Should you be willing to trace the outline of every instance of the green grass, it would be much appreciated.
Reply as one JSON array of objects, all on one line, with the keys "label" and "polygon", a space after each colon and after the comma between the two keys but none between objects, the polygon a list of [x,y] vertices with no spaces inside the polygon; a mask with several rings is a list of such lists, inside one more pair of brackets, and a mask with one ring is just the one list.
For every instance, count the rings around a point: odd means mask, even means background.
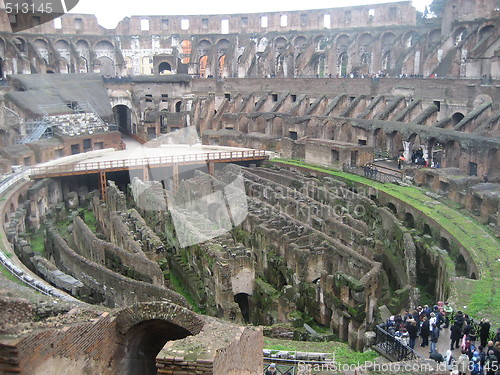
[{"label": "green grass", "polygon": [[93,210],[85,210],[84,213],[84,220],[87,225],[89,228],[93,233],[97,233],[96,224],[96,219]]},{"label": "green grass", "polygon": [[1,264],[0,265],[0,274],[6,279],[21,285],[25,285],[23,283]]},{"label": "green grass", "polygon": [[279,351],[289,351],[316,352],[334,354],[336,362],[343,364],[360,364],[374,360],[378,355],[373,351],[357,352],[349,348],[347,344],[335,341],[322,342],[297,341],[276,339],[264,337],[264,348]]},{"label": "green grass", "polygon": [[347,182],[351,181],[374,188],[414,207],[443,227],[459,242],[466,248],[480,271],[480,279],[474,281],[457,279],[452,285],[452,294],[463,310],[475,317],[487,317],[498,325],[500,321],[498,314],[500,310],[500,300],[497,286],[500,273],[500,264],[498,260],[500,252],[500,241],[492,236],[488,228],[467,215],[460,212],[454,208],[434,200],[426,195],[424,190],[413,186],[407,187],[389,183],[382,183],[359,176],[294,160],[274,159],[275,162],[303,167],[330,175],[338,177]]},{"label": "green grass", "polygon": [[174,290],[181,295],[185,297],[186,301],[193,307],[193,311],[199,314],[205,314],[205,313],[204,309],[200,308],[194,299],[191,295],[184,287],[179,279],[171,272],[170,271],[169,276],[170,282]]},{"label": "green grass", "polygon": [[46,226],[42,225],[39,230],[35,232],[29,233],[29,238],[32,250],[38,255],[45,256],[45,227]]}]

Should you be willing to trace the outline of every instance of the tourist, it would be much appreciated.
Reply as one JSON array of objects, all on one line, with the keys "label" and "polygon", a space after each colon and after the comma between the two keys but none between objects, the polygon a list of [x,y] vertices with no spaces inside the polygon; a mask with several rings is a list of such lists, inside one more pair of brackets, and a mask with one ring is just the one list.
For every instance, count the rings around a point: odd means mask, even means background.
[{"label": "tourist", "polygon": [[498,359],[493,350],[489,350],[486,358],[485,365],[486,375],[495,375],[495,372],[498,371],[499,362]]},{"label": "tourist", "polygon": [[277,374],[276,364],[274,363],[272,363],[268,368],[265,373],[265,375],[277,375],[278,373]]},{"label": "tourist", "polygon": [[431,340],[430,347],[430,353],[432,353],[436,352],[437,344],[439,337],[439,330],[436,324],[434,322],[431,326],[432,330],[431,331],[431,337],[430,342]]},{"label": "tourist", "polygon": [[462,352],[460,356],[458,357],[456,365],[459,372],[459,375],[463,375],[467,374],[467,372],[469,364],[469,358],[465,351],[463,349]]},{"label": "tourist", "polygon": [[450,350],[454,350],[454,349],[459,347],[459,341],[461,337],[462,331],[456,320],[455,323],[451,326],[450,331],[451,332],[450,337],[451,341]]},{"label": "tourist", "polygon": [[429,342],[428,340],[430,332],[429,323],[426,316],[423,316],[422,318],[422,322],[420,328],[420,336],[422,339],[421,347],[423,347],[427,346]]},{"label": "tourist", "polygon": [[445,359],[446,369],[450,371],[452,371],[455,366],[456,361],[455,360],[453,356],[453,354],[451,350],[449,350],[446,352]]},{"label": "tourist", "polygon": [[449,302],[445,302],[443,307],[443,311],[445,320],[445,324],[444,328],[448,328],[449,326],[450,317],[451,317],[453,313],[453,309]]},{"label": "tourist", "polygon": [[497,330],[494,340],[496,342],[500,342],[500,328],[497,328]]},{"label": "tourist", "polygon": [[409,337],[409,343],[408,345],[413,349],[415,346],[416,341],[418,334],[418,327],[416,321],[413,319],[408,319],[407,322],[408,323],[406,327]]}]

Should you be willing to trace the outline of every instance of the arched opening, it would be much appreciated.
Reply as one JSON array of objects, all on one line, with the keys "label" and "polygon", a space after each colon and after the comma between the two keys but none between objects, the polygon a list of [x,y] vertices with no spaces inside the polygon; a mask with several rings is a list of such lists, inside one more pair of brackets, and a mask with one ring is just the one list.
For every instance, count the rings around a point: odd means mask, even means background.
[{"label": "arched opening", "polygon": [[161,62],[159,66],[159,74],[162,75],[168,75],[172,74],[172,70],[171,65],[167,62]]},{"label": "arched opening", "polygon": [[103,56],[98,59],[99,65],[99,72],[104,75],[114,76],[115,74],[115,66],[113,61],[110,57]]},{"label": "arched opening", "polygon": [[22,194],[21,193],[18,197],[18,205],[20,205],[24,203],[24,198]]},{"label": "arched opening", "polygon": [[495,26],[493,25],[488,25],[484,27],[479,31],[480,39],[480,41],[482,41],[487,38],[494,33]]},{"label": "arched opening", "polygon": [[208,56],[202,56],[199,61],[199,73],[200,77],[206,77],[207,64],[208,60]]},{"label": "arched opening", "polygon": [[458,142],[454,141],[449,141],[444,149],[444,155],[445,163],[447,163],[443,166],[449,168],[453,167],[457,168],[459,167],[460,153],[460,146]]},{"label": "arched opening", "polygon": [[157,374],[156,361],[156,357],[165,344],[169,341],[182,339],[192,334],[184,328],[164,320],[148,320],[140,323],[128,330],[125,336],[125,343],[124,348],[125,352],[126,372],[127,375],[134,375],[138,374],[145,375],[153,375]]},{"label": "arched opening", "polygon": [[249,301],[250,297],[248,294],[244,293],[239,293],[234,296],[234,300],[239,306],[242,315],[246,324],[250,322],[250,305]]},{"label": "arched opening", "polygon": [[8,223],[9,221],[9,214],[7,213],[5,213],[4,219],[4,223]]},{"label": "arched opening", "polygon": [[455,126],[465,117],[462,113],[458,112],[457,112],[453,114],[451,118],[452,122],[452,125]]},{"label": "arched opening", "polygon": [[488,181],[493,181],[497,182],[500,181],[500,168],[498,167],[500,164],[500,150],[496,149],[491,149],[488,153],[487,164],[487,168],[486,170]]},{"label": "arched opening", "polygon": [[414,218],[412,214],[407,212],[406,214],[405,212],[405,226],[409,228],[415,228],[415,222]]},{"label": "arched opening", "polygon": [[0,79],[3,79],[4,77],[4,62],[3,58],[0,58]]},{"label": "arched opening", "polygon": [[447,238],[443,237],[441,237],[440,240],[440,247],[445,250],[449,253],[450,251],[450,244]]},{"label": "arched opening", "polygon": [[394,215],[397,215],[397,210],[396,206],[392,203],[388,203],[387,206],[388,209],[393,212]]},{"label": "arched opening", "polygon": [[115,121],[118,125],[119,131],[126,134],[132,133],[131,118],[131,110],[125,105],[116,105],[113,109],[114,117]]},{"label": "arched opening", "polygon": [[432,236],[432,231],[429,225],[428,224],[424,224],[423,227],[423,233],[426,235]]},{"label": "arched opening", "polygon": [[226,55],[222,55],[219,59],[219,68],[218,75],[221,77],[225,76],[224,75],[224,70]]},{"label": "arched opening", "polygon": [[470,278],[474,280],[477,280],[477,276],[476,276],[475,272],[472,272]]},{"label": "arched opening", "polygon": [[457,258],[455,265],[455,269],[456,273],[457,276],[468,277],[467,268],[467,264],[462,254],[460,254]]},{"label": "arched opening", "polygon": [[347,74],[348,64],[348,57],[347,53],[342,53],[339,57],[338,67],[340,76],[344,78]]},{"label": "arched opening", "polygon": [[175,112],[181,112],[182,101],[177,101],[175,104]]}]

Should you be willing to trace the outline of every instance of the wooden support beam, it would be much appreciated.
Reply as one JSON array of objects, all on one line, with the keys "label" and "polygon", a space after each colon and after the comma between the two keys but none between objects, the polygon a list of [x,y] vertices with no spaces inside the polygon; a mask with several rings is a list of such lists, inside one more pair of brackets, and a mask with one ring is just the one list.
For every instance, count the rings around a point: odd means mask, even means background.
[{"label": "wooden support beam", "polygon": [[173,187],[175,193],[178,190],[179,186],[179,168],[177,163],[174,163],[173,166]]},{"label": "wooden support beam", "polygon": [[149,176],[149,170],[148,166],[144,166],[143,169],[143,182],[145,182],[149,181],[150,174]]},{"label": "wooden support beam", "polygon": [[207,162],[208,168],[208,173],[212,176],[214,176],[215,168],[215,163],[213,162]]},{"label": "wooden support beam", "polygon": [[101,199],[104,201],[106,201],[106,194],[107,184],[106,173],[105,171],[101,171],[99,174],[100,182],[99,187],[100,185]]}]

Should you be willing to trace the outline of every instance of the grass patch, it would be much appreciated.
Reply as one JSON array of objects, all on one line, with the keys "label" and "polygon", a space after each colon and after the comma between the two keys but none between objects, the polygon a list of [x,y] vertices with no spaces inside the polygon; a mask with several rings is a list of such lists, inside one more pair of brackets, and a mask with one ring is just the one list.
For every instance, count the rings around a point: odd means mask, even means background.
[{"label": "grass patch", "polygon": [[[496,325],[500,324],[498,313],[500,309],[500,299],[497,294],[498,292],[496,276],[500,274],[500,263],[497,259],[499,255],[500,241],[492,236],[488,228],[478,222],[473,218],[460,212],[453,207],[448,206],[425,195],[425,190],[413,186],[407,187],[389,183],[382,183],[359,176],[341,171],[288,159],[274,159],[273,162],[287,164],[305,168],[338,177],[346,182],[354,182],[374,188],[412,206],[440,225],[452,235],[463,247],[467,249],[481,273],[479,280],[458,279],[452,283],[452,294],[455,300],[461,304],[460,308],[476,318],[487,317]],[[468,289],[469,293],[463,295],[459,292],[469,287],[473,289]]]},{"label": "grass patch", "polygon": [[16,277],[6,268],[0,262],[0,274],[6,279],[21,285],[24,285],[24,283],[22,282]]},{"label": "grass patch", "polygon": [[171,272],[170,271],[169,276],[170,282],[174,290],[181,295],[185,297],[186,301],[193,307],[193,311],[199,314],[204,314],[206,313],[204,309],[199,307],[192,296],[191,295],[184,287],[179,279]]},{"label": "grass patch", "polygon": [[42,225],[39,230],[35,232],[29,233],[29,238],[30,244],[32,249],[36,254],[44,257],[45,255],[45,225]]},{"label": "grass patch", "polygon": [[343,364],[360,364],[374,360],[378,355],[373,351],[357,352],[349,348],[347,344],[335,341],[325,342],[317,342],[299,341],[275,339],[266,337],[264,337],[264,348],[279,351],[294,351],[309,352],[334,353],[336,362]]},{"label": "grass patch", "polygon": [[86,224],[94,234],[97,233],[96,224],[96,219],[93,210],[85,210],[84,213],[84,221]]}]

